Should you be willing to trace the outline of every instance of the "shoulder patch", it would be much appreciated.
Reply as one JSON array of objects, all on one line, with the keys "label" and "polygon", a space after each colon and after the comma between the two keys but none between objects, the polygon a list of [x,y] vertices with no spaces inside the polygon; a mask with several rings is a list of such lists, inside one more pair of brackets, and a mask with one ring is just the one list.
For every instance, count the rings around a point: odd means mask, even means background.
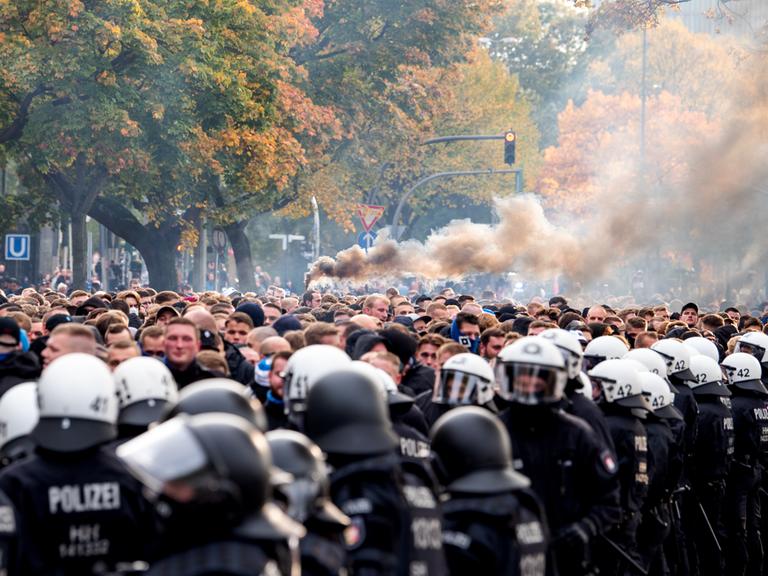
[{"label": "shoulder patch", "polygon": [[352,517],[350,525],[344,530],[344,539],[347,550],[353,550],[359,547],[365,540],[366,533],[365,528],[365,523],[363,519],[359,517]]},{"label": "shoulder patch", "polygon": [[608,450],[604,450],[600,455],[600,460],[604,468],[608,473],[613,474],[617,472],[618,467],[615,459],[612,453]]}]

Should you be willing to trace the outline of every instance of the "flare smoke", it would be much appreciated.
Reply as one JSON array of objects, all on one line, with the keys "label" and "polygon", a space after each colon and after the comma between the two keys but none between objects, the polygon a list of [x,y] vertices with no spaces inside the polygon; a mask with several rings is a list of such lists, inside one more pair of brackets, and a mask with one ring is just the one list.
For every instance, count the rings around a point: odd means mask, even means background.
[{"label": "flare smoke", "polygon": [[453,277],[469,273],[502,273],[515,270],[533,277],[546,278],[562,273],[575,280],[597,279],[630,257],[683,247],[696,255],[721,254],[726,261],[732,259],[744,266],[755,266],[768,252],[768,244],[760,238],[765,224],[761,220],[768,197],[768,76],[764,58],[759,58],[756,80],[747,93],[735,96],[731,113],[721,121],[726,128],[718,141],[690,150],[691,173],[686,185],[650,193],[642,183],[640,162],[619,174],[601,174],[603,189],[587,217],[566,225],[555,225],[546,215],[539,201],[531,195],[504,198],[495,201],[500,223],[493,226],[457,220],[429,236],[424,243],[381,241],[366,254],[356,246],[338,253],[335,258],[324,257],[315,262],[307,277],[308,283],[325,276],[341,279],[363,280],[375,277],[418,276],[429,279]]}]

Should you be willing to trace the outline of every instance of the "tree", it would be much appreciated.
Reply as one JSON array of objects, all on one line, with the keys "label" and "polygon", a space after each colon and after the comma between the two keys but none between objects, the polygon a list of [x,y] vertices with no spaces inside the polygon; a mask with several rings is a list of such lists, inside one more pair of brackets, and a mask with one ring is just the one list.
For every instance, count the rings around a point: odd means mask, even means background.
[{"label": "tree", "polygon": [[[721,114],[729,100],[723,97],[723,88],[734,84],[742,72],[748,53],[730,38],[692,33],[678,20],[664,19],[658,26],[647,31],[647,51],[646,88],[649,94],[668,92],[679,96],[683,105],[691,109],[701,110],[711,117]],[[642,72],[642,33],[626,33],[618,39],[613,50],[590,63],[587,82],[593,89],[608,93],[618,93],[625,91],[636,94],[641,94]]]},{"label": "tree", "polygon": [[563,211],[568,219],[589,213],[598,201],[635,190],[657,191],[680,186],[689,177],[693,151],[703,142],[718,140],[721,128],[720,123],[710,119],[702,112],[686,109],[679,97],[665,92],[648,100],[646,159],[643,163],[640,154],[640,98],[628,93],[610,95],[591,91],[585,103],[578,107],[570,102],[559,118],[560,135],[557,147],[546,148],[536,189],[546,198],[549,206]]},{"label": "tree", "polygon": [[563,109],[568,99],[578,98],[583,86],[582,78],[587,70],[590,46],[599,42],[596,38],[587,41],[585,30],[588,14],[585,9],[576,9],[569,0],[514,0],[509,3],[504,13],[495,19],[492,32],[482,41],[493,58],[504,63],[510,72],[518,77],[523,92],[532,105],[535,118],[545,144],[554,144],[556,137],[557,113]]},{"label": "tree", "polygon": [[[195,224],[211,204],[212,183],[223,177],[238,185],[237,173],[243,182],[280,192],[304,157],[294,132],[307,129],[298,119],[313,105],[292,82],[300,73],[286,53],[311,31],[299,1],[235,0],[214,3],[161,0],[137,2],[107,1],[92,5],[78,1],[22,2],[0,4],[0,53],[4,65],[0,80],[0,112],[9,122],[23,125],[15,139],[6,143],[6,151],[41,175],[41,179],[56,196],[73,221],[73,247],[76,253],[75,285],[82,285],[85,279],[85,215],[89,213],[140,249],[149,267],[152,282],[159,287],[175,287],[174,257],[179,240],[195,243]],[[25,113],[21,105],[30,94],[35,94]]]}]

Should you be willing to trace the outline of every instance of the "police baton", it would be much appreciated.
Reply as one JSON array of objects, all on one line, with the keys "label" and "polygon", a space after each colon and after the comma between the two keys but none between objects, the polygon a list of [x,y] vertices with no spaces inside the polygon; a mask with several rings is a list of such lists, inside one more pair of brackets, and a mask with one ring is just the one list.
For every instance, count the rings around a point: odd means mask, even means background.
[{"label": "police baton", "polygon": [[709,531],[719,552],[722,553],[722,549],[716,534],[705,510],[703,506],[700,501],[697,501],[698,508],[700,511],[705,521]]},{"label": "police baton", "polygon": [[603,539],[606,543],[635,569],[636,571],[644,576],[648,576],[648,570],[642,566],[622,548],[619,545],[603,534],[600,534],[599,537]]}]

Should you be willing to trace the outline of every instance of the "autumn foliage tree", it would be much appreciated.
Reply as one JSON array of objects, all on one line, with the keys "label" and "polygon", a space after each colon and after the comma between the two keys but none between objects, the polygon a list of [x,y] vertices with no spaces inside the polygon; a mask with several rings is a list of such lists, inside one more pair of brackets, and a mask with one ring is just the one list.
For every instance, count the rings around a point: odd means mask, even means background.
[{"label": "autumn foliage tree", "polygon": [[641,158],[641,137],[640,124],[641,102],[638,96],[627,93],[609,95],[599,92],[590,92],[586,101],[579,107],[570,102],[559,118],[560,135],[558,145],[545,149],[537,188],[551,206],[573,217],[586,214],[598,199],[635,190],[644,190],[649,194],[658,193],[666,187],[678,186],[690,176],[691,151],[708,139],[717,140],[721,127],[717,121],[709,119],[703,112],[691,110],[683,106],[680,97],[665,92],[648,100],[645,157]]},{"label": "autumn foliage tree", "polygon": [[[17,159],[31,189],[53,194],[72,219],[76,267],[73,278],[78,286],[85,282],[85,215],[90,214],[142,251],[153,283],[159,287],[176,286],[174,252],[179,241],[195,244],[195,222],[206,212],[225,220],[232,205],[219,206],[215,201],[222,181],[232,193],[255,190],[265,196],[279,194],[306,159],[308,146],[300,140],[335,138],[333,112],[313,104],[299,86],[302,74],[288,54],[292,48],[315,37],[307,11],[318,10],[317,2],[236,0],[217,2],[134,1],[109,0],[93,4],[74,0],[0,2],[0,120],[6,124],[6,152]],[[237,211],[249,208],[246,204],[235,204]]]}]

